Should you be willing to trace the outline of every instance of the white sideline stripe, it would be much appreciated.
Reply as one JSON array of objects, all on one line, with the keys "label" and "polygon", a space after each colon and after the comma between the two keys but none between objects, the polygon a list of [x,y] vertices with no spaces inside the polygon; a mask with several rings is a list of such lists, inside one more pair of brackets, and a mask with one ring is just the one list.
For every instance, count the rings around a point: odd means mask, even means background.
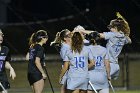
[{"label": "white sideline stripe", "polygon": [[[58,55],[46,55],[45,60],[61,60],[60,56]],[[11,61],[25,61],[26,60],[25,56],[12,56],[11,59]]]},{"label": "white sideline stripe", "polygon": [[[45,60],[60,60],[61,59],[59,54],[46,54],[46,56]],[[11,58],[12,61],[25,61],[25,56],[27,55],[13,55]],[[132,54],[127,53],[126,55],[127,55],[129,59],[138,59],[136,60],[140,59],[140,54],[136,54],[130,53]],[[124,55],[122,54],[118,57],[120,58],[124,58]]]}]

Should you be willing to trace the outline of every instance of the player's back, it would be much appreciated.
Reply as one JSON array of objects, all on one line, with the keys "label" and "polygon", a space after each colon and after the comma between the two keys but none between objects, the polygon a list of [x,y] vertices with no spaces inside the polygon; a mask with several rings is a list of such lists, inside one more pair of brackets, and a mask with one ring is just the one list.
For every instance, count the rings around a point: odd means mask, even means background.
[{"label": "player's back", "polygon": [[104,33],[105,35],[105,39],[108,40],[106,47],[108,52],[109,58],[110,61],[116,63],[118,62],[118,57],[121,52],[122,49],[124,45],[128,43],[129,42],[125,35],[123,33],[117,32],[108,32]]},{"label": "player's back", "polygon": [[83,48],[81,52],[79,53],[81,54],[77,53],[76,53],[70,50],[67,55],[70,61],[70,65],[68,73],[68,76],[73,77],[87,77],[88,75],[88,63],[89,55],[91,54],[88,47],[87,46],[83,46]]},{"label": "player's back", "polygon": [[95,62],[95,67],[91,69],[94,70],[104,70],[105,68],[104,60],[108,58],[107,53],[107,52],[106,48],[99,45],[90,45],[89,47],[91,51],[93,58],[94,56]]}]

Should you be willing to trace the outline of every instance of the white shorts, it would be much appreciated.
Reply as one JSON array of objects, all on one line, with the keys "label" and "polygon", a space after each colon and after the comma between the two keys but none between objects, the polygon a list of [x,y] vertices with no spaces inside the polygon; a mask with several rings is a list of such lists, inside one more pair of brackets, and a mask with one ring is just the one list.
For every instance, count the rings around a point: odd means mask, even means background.
[{"label": "white shorts", "polygon": [[83,90],[87,90],[89,78],[82,78],[74,77],[71,77],[67,78],[67,89],[72,90],[80,89]]},{"label": "white shorts", "polygon": [[[93,85],[96,90],[101,89],[109,88],[109,86],[106,72],[104,71],[89,71],[89,76],[90,78],[89,79],[90,81]],[[93,90],[91,86],[92,85],[88,85],[88,90]]]}]

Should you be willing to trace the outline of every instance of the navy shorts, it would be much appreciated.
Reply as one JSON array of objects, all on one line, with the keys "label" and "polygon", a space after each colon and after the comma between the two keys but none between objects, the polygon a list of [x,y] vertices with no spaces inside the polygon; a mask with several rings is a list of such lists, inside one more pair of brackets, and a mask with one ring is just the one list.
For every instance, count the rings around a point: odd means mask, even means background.
[{"label": "navy shorts", "polygon": [[42,79],[43,78],[41,73],[28,73],[28,80],[31,86],[32,85],[34,85],[32,84]]}]

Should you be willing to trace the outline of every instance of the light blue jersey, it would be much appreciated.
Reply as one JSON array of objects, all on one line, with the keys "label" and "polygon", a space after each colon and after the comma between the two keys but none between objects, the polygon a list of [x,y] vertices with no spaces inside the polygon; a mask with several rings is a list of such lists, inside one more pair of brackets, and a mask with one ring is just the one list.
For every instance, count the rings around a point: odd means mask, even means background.
[{"label": "light blue jersey", "polygon": [[[79,53],[75,53],[70,50],[68,51],[67,52],[65,59],[62,61],[70,61],[70,65],[69,69],[68,74],[70,77],[87,77],[88,75],[88,60],[93,60],[93,57],[89,48],[87,47],[89,46],[83,46],[83,48],[80,54]],[[67,58],[68,56],[68,60]]]},{"label": "light blue jersey", "polygon": [[[92,53],[93,58],[94,56],[95,62],[95,67],[89,70],[89,75],[90,79],[89,79],[95,88],[96,90],[105,89],[109,87],[108,82],[106,70],[104,61],[106,60],[104,59],[108,59],[107,50],[106,48],[99,45],[93,45],[95,46],[91,45],[89,47]],[[88,89],[91,90],[92,90],[91,86],[89,85],[88,84]]]},{"label": "light blue jersey", "polygon": [[[62,43],[60,51],[60,55],[62,60],[62,68],[64,63],[63,60],[64,58],[68,60],[68,58],[66,56],[66,51],[70,50],[70,45],[66,44],[67,43]],[[61,81],[60,84],[66,84],[67,76],[67,71],[64,76],[63,76]]]},{"label": "light blue jersey", "polygon": [[93,57],[89,48],[87,47],[89,46],[83,46],[83,48],[80,54],[79,53],[75,53],[71,50],[67,51],[66,57],[67,56],[64,60],[65,61],[69,61],[70,63],[68,72],[67,85],[67,89],[74,90],[78,89],[87,90],[88,83],[89,79],[88,68],[88,60],[93,60]]},{"label": "light blue jersey", "polygon": [[70,45],[66,44],[67,43],[62,43],[60,51],[60,55],[63,61],[63,59],[64,59],[66,55],[66,51],[70,49]]},{"label": "light blue jersey", "polygon": [[129,43],[129,41],[125,35],[121,32],[105,32],[103,33],[105,37],[105,40],[107,40],[107,45],[106,46],[109,56],[109,61],[112,63],[118,63],[118,57],[121,52],[122,49],[125,44]]},{"label": "light blue jersey", "polygon": [[108,59],[108,56],[106,48],[99,45],[94,45],[96,46],[90,45],[89,47],[91,51],[93,58],[94,56],[95,62],[95,67],[91,70],[103,70],[103,72],[106,68],[105,69],[105,64],[104,63],[105,59]]},{"label": "light blue jersey", "polygon": [[118,62],[118,57],[121,52],[122,49],[125,44],[129,43],[129,41],[127,37],[121,32],[105,32],[103,33],[105,37],[105,40],[107,40],[107,45],[106,46],[108,55],[109,55],[110,66],[111,70],[110,68],[110,74],[112,79],[117,79],[119,75],[120,68]]}]

